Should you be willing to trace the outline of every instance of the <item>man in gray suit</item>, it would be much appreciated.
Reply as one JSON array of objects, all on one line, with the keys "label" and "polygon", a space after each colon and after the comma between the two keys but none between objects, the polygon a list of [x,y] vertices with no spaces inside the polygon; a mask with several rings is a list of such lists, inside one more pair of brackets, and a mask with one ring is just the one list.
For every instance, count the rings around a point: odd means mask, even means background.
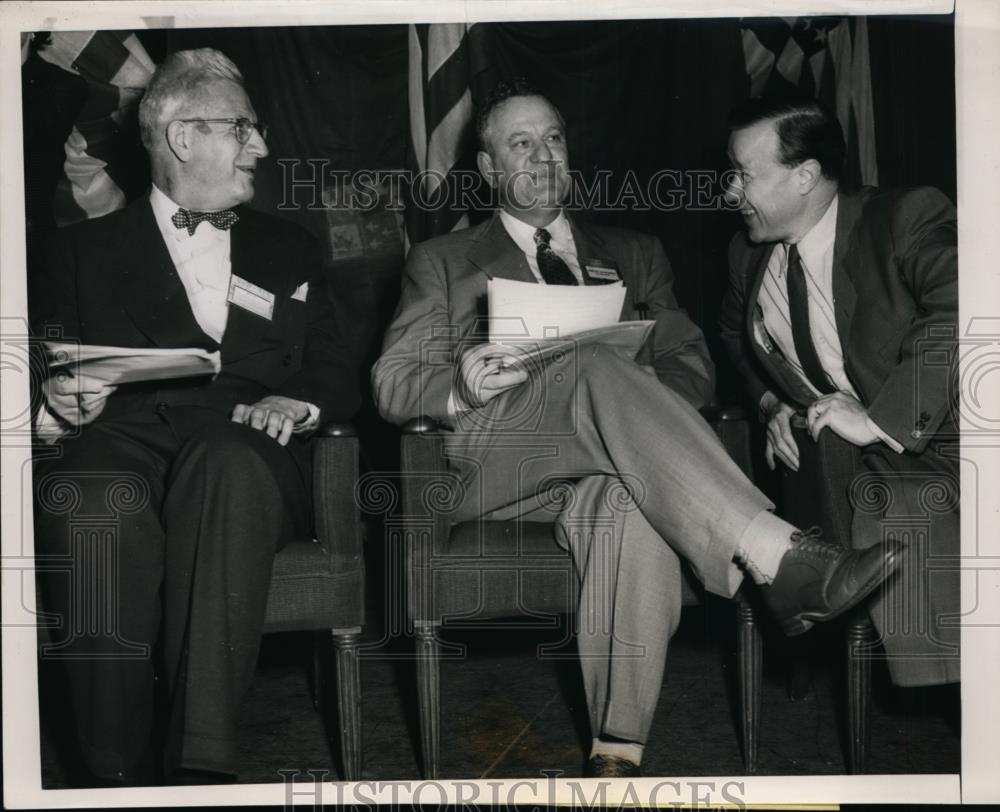
[{"label": "man in gray suit", "polygon": [[[586,224],[562,211],[569,184],[565,127],[559,111],[536,90],[517,84],[498,87],[478,116],[479,169],[497,189],[502,209],[485,223],[413,247],[407,264],[400,303],[373,374],[376,399],[383,417],[397,423],[425,414],[452,428],[444,440],[449,461],[468,494],[455,516],[456,522],[480,517],[550,516],[556,540],[570,549],[581,578],[578,642],[594,740],[587,774],[606,777],[637,775],[661,683],[667,643],[681,612],[679,559],[684,558],[710,591],[732,597],[747,571],[764,589],[770,605],[786,632],[796,634],[857,604],[896,565],[897,545],[888,544],[857,553],[807,538],[769,512],[774,507],[740,472],[696,409],[712,398],[713,370],[701,334],[674,299],[670,266],[658,241],[638,233]],[[580,346],[547,363],[524,365],[514,349],[484,341],[478,326],[490,277],[546,284],[591,284],[621,279],[627,291],[620,320],[653,319],[655,332],[636,358],[601,344]],[[552,482],[574,482],[574,498],[554,504]]]}]

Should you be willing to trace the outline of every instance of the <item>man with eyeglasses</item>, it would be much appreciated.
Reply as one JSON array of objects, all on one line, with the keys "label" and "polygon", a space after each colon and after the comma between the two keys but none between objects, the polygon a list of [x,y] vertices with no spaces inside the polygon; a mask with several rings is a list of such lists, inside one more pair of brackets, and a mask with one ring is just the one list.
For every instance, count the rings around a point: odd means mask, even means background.
[{"label": "man with eyeglasses", "polygon": [[[66,229],[53,240],[32,283],[31,310],[35,334],[90,344],[142,348],[198,348],[221,353],[221,371],[213,377],[125,384],[115,389],[81,377],[45,381],[41,422],[65,430],[36,471],[36,555],[66,559],[79,516],[114,516],[106,630],[79,630],[79,601],[104,599],[94,573],[52,574],[43,581],[45,607],[62,618],[61,652],[75,736],[90,785],[218,780],[238,773],[235,734],[239,705],[254,672],[274,553],[291,538],[311,533],[308,435],[322,419],[348,419],[360,403],[355,368],[332,313],[319,243],[295,225],[242,206],[253,197],[256,165],[269,152],[238,68],[219,51],[201,49],[170,54],[154,75],[139,108],[141,134],[151,159],[151,194],[105,217]],[[56,494],[75,493],[76,509],[67,511]]]}]

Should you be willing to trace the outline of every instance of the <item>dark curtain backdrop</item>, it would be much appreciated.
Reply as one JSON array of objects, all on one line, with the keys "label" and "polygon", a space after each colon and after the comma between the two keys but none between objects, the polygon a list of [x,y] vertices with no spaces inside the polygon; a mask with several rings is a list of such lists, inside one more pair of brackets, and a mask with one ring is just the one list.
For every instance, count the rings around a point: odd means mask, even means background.
[{"label": "dark curtain backdrop", "polygon": [[[594,220],[648,231],[661,237],[676,272],[678,297],[704,329],[717,359],[716,318],[726,282],[726,248],[730,235],[741,226],[738,217],[716,206],[720,187],[711,174],[726,170],[726,114],[749,93],[737,19],[490,24],[488,69],[473,79],[473,96],[478,99],[498,79],[521,75],[549,94],[567,120],[571,164],[590,182],[599,171],[610,173],[612,194],[630,176],[644,189],[651,175],[666,168],[683,173],[678,186],[661,185],[661,193],[683,194],[684,205],[674,210],[602,209],[588,213]],[[256,206],[274,211],[291,197],[288,169],[282,171],[276,159],[326,159],[329,170],[396,169],[406,166],[407,126],[407,30],[405,25],[294,28],[193,29],[168,32],[165,50],[211,45],[225,51],[242,69],[260,118],[269,123],[271,156],[259,173]],[[954,30],[952,17],[872,17],[869,23],[879,173],[882,185],[934,184],[955,198]],[[351,319],[368,359],[373,358],[397,293],[402,254],[398,250],[339,265],[340,283],[352,292]],[[326,241],[330,239],[324,214],[306,209],[310,191],[298,188],[295,208],[277,212],[301,222]],[[738,397],[738,389],[720,362],[720,391],[725,401]],[[314,170],[302,165],[299,181]],[[462,163],[473,166],[471,152]]]}]

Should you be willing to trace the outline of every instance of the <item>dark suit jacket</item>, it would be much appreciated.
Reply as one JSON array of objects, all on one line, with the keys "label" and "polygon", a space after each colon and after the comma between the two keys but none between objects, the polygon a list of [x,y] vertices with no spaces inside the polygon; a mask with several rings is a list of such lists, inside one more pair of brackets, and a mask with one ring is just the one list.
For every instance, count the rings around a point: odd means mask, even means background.
[{"label": "dark suit jacket", "polygon": [[[847,373],[875,423],[911,452],[922,453],[936,433],[955,433],[957,308],[957,228],[955,210],[944,194],[927,187],[903,191],[885,191],[867,188],[854,195],[840,194],[833,265],[834,308]],[[720,315],[721,338],[756,404],[769,388],[794,405],[806,406],[813,398],[778,349],[767,349],[754,339],[754,324],[761,319],[757,297],[773,244],[753,245],[742,232],[729,244],[730,284]]]},{"label": "dark suit jacket", "polygon": [[[849,474],[799,469],[811,489],[829,489],[831,509],[838,515],[814,517],[831,528],[847,524],[854,546],[866,547],[893,533],[909,541],[908,568],[868,605],[889,656],[888,665],[894,681],[901,685],[928,685],[958,680],[959,582],[953,562],[959,551],[958,461],[945,447],[957,443],[957,318],[958,314],[957,231],[955,209],[943,194],[932,188],[890,191],[867,188],[856,194],[839,195],[833,268],[834,309],[847,374],[874,422],[905,448],[899,455],[880,442],[856,450],[855,470]],[[804,406],[814,399],[777,348],[763,346],[753,337],[761,315],[756,301],[773,245],[754,245],[741,233],[730,244],[730,286],[720,315],[721,338],[756,404],[769,388],[789,403]]]},{"label": "dark suit jacket", "polygon": [[[465,340],[483,340],[476,326],[485,316],[487,278],[496,277],[535,282],[525,256],[506,232],[498,214],[481,224],[413,246],[405,269],[400,302],[384,340],[383,354],[372,370],[376,401],[384,418],[398,424],[421,414],[448,421],[447,404],[461,347]],[[616,228],[600,227],[571,218],[574,241],[582,268],[590,258],[613,261],[628,289],[620,320],[655,319],[654,333],[636,360],[653,367],[660,380],[698,407],[712,400],[715,372],[700,330],[678,305],[672,291],[673,275],[660,242],[651,236]]]},{"label": "dark suit jacket", "polygon": [[[360,404],[355,366],[333,311],[318,243],[298,226],[241,206],[240,220],[231,231],[231,261],[233,273],[276,295],[273,319],[269,320],[232,305],[221,347],[199,328],[155,220],[147,195],[128,207],[98,219],[60,230],[48,245],[39,270],[30,281],[30,308],[35,336],[45,337],[47,331],[88,344],[144,348],[200,347],[209,350],[221,349],[222,370],[216,378],[123,385],[111,396],[98,420],[108,420],[131,410],[149,408],[153,403],[202,405],[228,414],[237,402],[252,403],[268,394],[279,394],[316,404],[323,420],[350,419]],[[309,281],[309,294],[306,302],[291,299],[298,285]]]}]

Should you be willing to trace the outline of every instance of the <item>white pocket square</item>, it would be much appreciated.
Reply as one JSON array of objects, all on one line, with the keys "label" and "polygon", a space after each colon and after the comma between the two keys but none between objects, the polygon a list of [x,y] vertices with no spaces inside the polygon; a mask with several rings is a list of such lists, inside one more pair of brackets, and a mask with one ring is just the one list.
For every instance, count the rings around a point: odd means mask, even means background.
[{"label": "white pocket square", "polygon": [[291,299],[305,302],[308,295],[309,284],[308,281],[298,286],[291,296]]}]

